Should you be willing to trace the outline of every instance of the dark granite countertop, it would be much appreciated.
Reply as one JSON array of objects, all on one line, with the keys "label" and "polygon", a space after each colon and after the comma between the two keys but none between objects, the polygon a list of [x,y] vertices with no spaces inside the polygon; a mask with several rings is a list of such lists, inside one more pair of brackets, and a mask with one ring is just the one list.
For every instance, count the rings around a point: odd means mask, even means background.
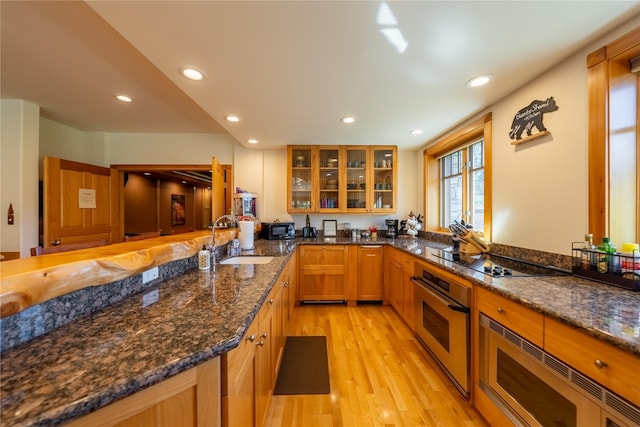
[{"label": "dark granite countertop", "polygon": [[342,238],[323,239],[319,238],[282,242],[256,241],[256,249],[249,253],[275,256],[271,263],[254,265],[218,265],[215,271],[203,272],[192,270],[159,284],[159,301],[146,307],[142,307],[142,293],[132,296],[123,301],[4,352],[0,361],[1,374],[1,424],[10,426],[56,425],[88,413],[235,348],[254,318],[297,243],[312,244],[382,244],[394,246],[424,261],[432,263],[548,316],[558,319],[640,357],[640,294],[570,276],[550,277],[494,278],[435,257],[437,249],[447,246],[426,240],[390,239],[381,238],[377,241],[354,241]]}]

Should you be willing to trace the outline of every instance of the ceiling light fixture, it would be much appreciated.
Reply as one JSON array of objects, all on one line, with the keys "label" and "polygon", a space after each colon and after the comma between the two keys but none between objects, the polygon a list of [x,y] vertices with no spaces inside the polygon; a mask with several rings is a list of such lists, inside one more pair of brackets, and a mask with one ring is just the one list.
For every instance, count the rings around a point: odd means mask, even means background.
[{"label": "ceiling light fixture", "polygon": [[424,132],[420,129],[414,129],[410,131],[410,134],[413,135],[419,135],[423,133]]},{"label": "ceiling light fixture", "polygon": [[187,78],[191,80],[198,81],[202,80],[206,77],[205,73],[200,70],[196,68],[190,67],[186,67],[180,69],[181,74]]},{"label": "ceiling light fixture", "polygon": [[250,144],[257,144],[258,142],[258,140],[256,139],[249,139],[246,141]]},{"label": "ceiling light fixture", "polygon": [[225,119],[230,122],[239,122],[240,120],[241,119],[237,116],[233,115],[228,115],[224,117],[226,118]]},{"label": "ceiling light fixture", "polygon": [[130,97],[125,95],[115,95],[117,99],[123,102],[130,103],[134,100]]},{"label": "ceiling light fixture", "polygon": [[485,85],[491,81],[493,77],[492,75],[482,75],[473,78],[466,83],[466,86],[471,88],[478,87]]},{"label": "ceiling light fixture", "polygon": [[341,122],[345,124],[351,124],[355,122],[356,120],[356,118],[352,116],[345,116],[340,119]]}]

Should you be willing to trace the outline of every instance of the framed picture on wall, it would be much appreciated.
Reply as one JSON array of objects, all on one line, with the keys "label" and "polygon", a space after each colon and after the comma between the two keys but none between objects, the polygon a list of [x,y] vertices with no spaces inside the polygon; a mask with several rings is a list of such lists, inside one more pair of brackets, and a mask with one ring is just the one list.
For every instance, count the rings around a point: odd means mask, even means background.
[{"label": "framed picture on wall", "polygon": [[186,223],[185,212],[185,195],[171,194],[171,226],[179,225],[183,225]]}]

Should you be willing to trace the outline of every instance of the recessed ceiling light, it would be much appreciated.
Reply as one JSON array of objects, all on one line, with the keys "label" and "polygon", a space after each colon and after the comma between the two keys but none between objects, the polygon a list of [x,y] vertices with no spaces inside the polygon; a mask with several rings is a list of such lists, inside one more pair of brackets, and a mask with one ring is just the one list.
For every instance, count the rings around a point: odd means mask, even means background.
[{"label": "recessed ceiling light", "polygon": [[356,118],[352,116],[345,116],[340,119],[341,122],[345,124],[350,124],[355,122],[356,120]]},{"label": "recessed ceiling light", "polygon": [[467,88],[468,87],[479,87],[485,85],[491,81],[493,76],[489,75],[482,75],[473,78],[466,83]]},{"label": "recessed ceiling light", "polygon": [[247,142],[251,144],[257,144],[258,142],[258,140],[256,139],[248,139]]},{"label": "recessed ceiling light", "polygon": [[420,129],[414,129],[410,131],[410,134],[413,135],[419,135],[423,133],[424,132]]},{"label": "recessed ceiling light", "polygon": [[144,172],[145,177],[146,176],[150,176],[152,174],[149,172]]},{"label": "recessed ceiling light", "polygon": [[237,116],[233,115],[227,115],[226,117],[225,115],[225,119],[230,122],[239,122],[240,120],[241,119]]},{"label": "recessed ceiling light", "polygon": [[182,75],[191,80],[193,80],[197,81],[202,80],[206,77],[205,73],[200,70],[197,69],[192,67],[188,67],[180,69]]},{"label": "recessed ceiling light", "polygon": [[116,98],[123,102],[130,103],[134,100],[130,97],[125,95],[116,95]]}]

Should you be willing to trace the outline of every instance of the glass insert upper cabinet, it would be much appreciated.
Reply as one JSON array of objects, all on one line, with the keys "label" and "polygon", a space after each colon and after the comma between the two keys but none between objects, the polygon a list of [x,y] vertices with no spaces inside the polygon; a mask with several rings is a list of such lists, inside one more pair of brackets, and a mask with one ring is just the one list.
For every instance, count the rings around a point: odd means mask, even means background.
[{"label": "glass insert upper cabinet", "polygon": [[370,190],[371,200],[370,205],[371,211],[378,212],[395,212],[397,203],[397,169],[396,165],[397,159],[397,147],[393,146],[374,146],[370,148],[370,161],[374,167],[370,168],[372,187]]},{"label": "glass insert upper cabinet", "polygon": [[346,157],[346,210],[350,212],[368,212],[368,207],[367,186],[370,184],[367,171],[367,167],[369,158],[367,147],[345,147]]},{"label": "glass insert upper cabinet", "polygon": [[340,173],[342,160],[341,149],[338,145],[331,147],[318,147],[318,177],[317,181],[319,184],[318,204],[317,209],[320,212],[334,212],[342,210],[343,199],[340,192],[340,187],[342,179]]},{"label": "glass insert upper cabinet", "polygon": [[288,211],[291,212],[304,213],[313,212],[317,209],[313,195],[314,183],[314,179],[317,175],[317,161],[316,156],[318,150],[311,146],[290,146],[287,148],[288,154],[288,181],[287,185]]}]

